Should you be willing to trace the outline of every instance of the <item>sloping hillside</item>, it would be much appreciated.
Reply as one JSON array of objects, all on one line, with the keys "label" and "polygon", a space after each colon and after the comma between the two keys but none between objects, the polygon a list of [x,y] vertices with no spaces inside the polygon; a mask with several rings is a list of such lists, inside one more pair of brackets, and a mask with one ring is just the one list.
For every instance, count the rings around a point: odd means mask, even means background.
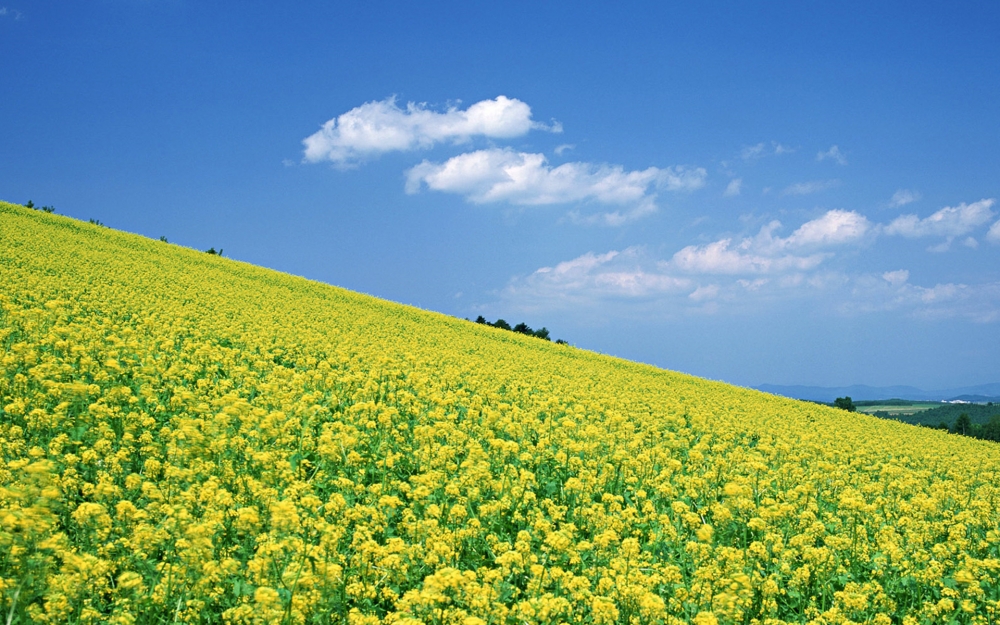
[{"label": "sloping hillside", "polygon": [[753,622],[996,623],[1000,590],[1000,446],[777,397],[607,357],[384,301],[165,243],[0,202],[0,608],[7,622],[450,623],[749,623]]}]

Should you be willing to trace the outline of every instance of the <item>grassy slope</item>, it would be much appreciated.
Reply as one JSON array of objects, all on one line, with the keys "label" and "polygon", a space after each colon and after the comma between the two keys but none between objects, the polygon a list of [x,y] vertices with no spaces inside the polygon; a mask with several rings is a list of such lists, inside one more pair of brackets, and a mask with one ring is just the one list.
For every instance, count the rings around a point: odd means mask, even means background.
[{"label": "grassy slope", "polygon": [[[1000,457],[997,446],[712,382],[488,328],[184,248],[0,203],[0,340],[6,353],[0,373],[0,542],[12,548],[0,561],[4,609],[30,620],[152,619],[325,621],[352,618],[540,621],[539,613],[577,622],[648,621],[699,618],[705,623],[779,617],[790,621],[847,614],[858,620],[907,614],[966,620],[962,599],[984,614],[997,601],[997,480]],[[973,592],[964,581],[969,574],[986,590]]]}]

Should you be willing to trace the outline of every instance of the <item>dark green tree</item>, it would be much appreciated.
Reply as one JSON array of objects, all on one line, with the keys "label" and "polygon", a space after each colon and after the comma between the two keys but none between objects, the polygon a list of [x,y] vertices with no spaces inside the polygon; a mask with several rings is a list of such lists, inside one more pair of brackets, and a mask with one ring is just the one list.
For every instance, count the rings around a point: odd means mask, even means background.
[{"label": "dark green tree", "polygon": [[952,430],[953,433],[960,434],[966,436],[970,435],[972,430],[972,426],[970,418],[967,413],[962,413],[956,420],[954,427]]},{"label": "dark green tree", "polygon": [[980,428],[979,434],[982,439],[993,441],[1000,442],[1000,414],[991,417],[991,419]]},{"label": "dark green tree", "polygon": [[502,319],[497,319],[497,321],[492,324],[494,327],[510,331],[512,328],[506,321]]},{"label": "dark green tree", "polygon": [[834,407],[842,409],[851,412],[856,412],[856,407],[852,400],[850,396],[842,397],[835,398]]}]

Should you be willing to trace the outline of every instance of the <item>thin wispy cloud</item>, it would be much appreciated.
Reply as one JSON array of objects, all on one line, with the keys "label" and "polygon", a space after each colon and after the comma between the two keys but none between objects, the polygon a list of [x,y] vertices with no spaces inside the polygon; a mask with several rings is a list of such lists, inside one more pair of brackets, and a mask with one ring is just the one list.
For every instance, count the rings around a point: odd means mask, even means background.
[{"label": "thin wispy cloud", "polygon": [[921,193],[907,189],[898,189],[893,195],[887,204],[891,208],[896,208],[904,206],[917,201],[921,199]]},{"label": "thin wispy cloud", "polygon": [[744,160],[753,160],[761,157],[764,155],[765,147],[765,143],[762,142],[755,145],[744,147],[741,152],[741,158]]},{"label": "thin wispy cloud", "polygon": [[523,136],[533,129],[561,133],[561,125],[556,122],[548,125],[533,120],[530,107],[522,101],[500,95],[496,99],[480,101],[463,110],[453,107],[441,112],[429,109],[426,105],[410,102],[404,107],[397,106],[395,97],[366,103],[327,121],[320,130],[303,140],[305,162],[329,161],[340,166],[346,166],[383,153],[395,151],[408,151],[430,147],[441,142],[464,143],[475,137],[507,139]]},{"label": "thin wispy cloud", "polygon": [[845,154],[841,151],[837,145],[832,145],[826,152],[822,151],[817,154],[817,161],[822,161],[830,159],[841,165],[847,165],[847,159]]},{"label": "thin wispy cloud", "polygon": [[837,178],[830,180],[824,180],[795,183],[785,188],[780,194],[784,196],[798,196],[812,194],[833,188],[841,184]]},{"label": "thin wispy cloud", "polygon": [[578,209],[569,210],[566,217],[572,223],[583,225],[599,225],[617,227],[636,221],[654,213],[658,210],[657,205],[653,202],[644,202],[625,209],[618,209],[606,212],[590,213],[585,213]]},{"label": "thin wispy cloud", "polygon": [[761,142],[751,146],[744,146],[741,151],[740,156],[744,161],[750,161],[771,155],[780,155],[794,152],[794,148],[772,141],[769,143]]},{"label": "thin wispy cloud", "polygon": [[[424,186],[431,190],[461,195],[474,204],[484,204],[501,202],[523,206],[532,206],[589,202],[628,207],[638,210],[640,215],[654,211],[657,190],[692,191],[704,186],[707,173],[703,168],[674,167],[627,171],[622,166],[581,162],[572,162],[552,167],[543,154],[519,152],[509,149],[488,149],[461,154],[441,163],[424,161],[407,172],[406,192],[417,193]],[[619,213],[622,223],[626,218],[624,213]]]},{"label": "thin wispy cloud", "polygon": [[723,194],[726,197],[734,197],[740,195],[742,186],[742,178],[737,178],[732,180],[728,183],[726,188]]},{"label": "thin wispy cloud", "polygon": [[20,20],[23,16],[23,13],[15,9],[11,9],[7,7],[0,7],[0,18],[11,18],[16,20]]}]

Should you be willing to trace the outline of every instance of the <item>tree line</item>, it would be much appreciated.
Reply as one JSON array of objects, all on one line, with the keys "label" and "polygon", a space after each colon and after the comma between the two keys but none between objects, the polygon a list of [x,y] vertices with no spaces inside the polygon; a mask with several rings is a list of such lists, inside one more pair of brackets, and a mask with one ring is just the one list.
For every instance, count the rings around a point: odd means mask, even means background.
[{"label": "tree line", "polygon": [[[481,315],[476,318],[475,323],[489,326],[529,336],[533,336],[547,341],[551,341],[549,330],[544,327],[534,330],[525,323],[521,322],[512,327],[508,322],[499,317],[495,322],[490,322]],[[559,340],[554,341],[558,344],[563,345],[568,343],[560,338]]]}]

